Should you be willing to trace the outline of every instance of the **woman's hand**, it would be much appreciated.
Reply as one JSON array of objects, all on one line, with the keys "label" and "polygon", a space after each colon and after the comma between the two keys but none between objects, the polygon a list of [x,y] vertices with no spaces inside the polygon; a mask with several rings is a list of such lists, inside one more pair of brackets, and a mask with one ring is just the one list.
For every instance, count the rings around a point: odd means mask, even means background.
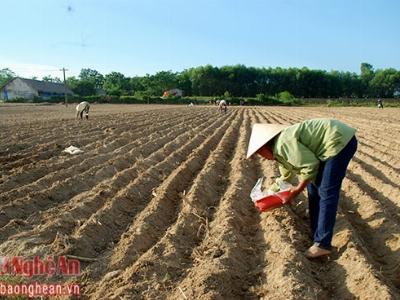
[{"label": "woman's hand", "polygon": [[304,189],[310,181],[308,180],[304,180],[306,181],[301,181],[297,186],[293,187],[289,190],[289,195],[282,197],[282,201],[284,204],[289,202],[298,196]]}]

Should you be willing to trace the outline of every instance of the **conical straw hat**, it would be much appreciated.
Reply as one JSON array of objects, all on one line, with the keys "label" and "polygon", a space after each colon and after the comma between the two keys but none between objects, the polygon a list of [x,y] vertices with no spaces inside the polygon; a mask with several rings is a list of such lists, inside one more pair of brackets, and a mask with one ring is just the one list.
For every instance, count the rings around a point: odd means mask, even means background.
[{"label": "conical straw hat", "polygon": [[248,147],[247,158],[251,157],[254,153],[258,151],[261,147],[267,143],[284,129],[291,125],[273,124],[263,124],[259,123],[253,125]]}]

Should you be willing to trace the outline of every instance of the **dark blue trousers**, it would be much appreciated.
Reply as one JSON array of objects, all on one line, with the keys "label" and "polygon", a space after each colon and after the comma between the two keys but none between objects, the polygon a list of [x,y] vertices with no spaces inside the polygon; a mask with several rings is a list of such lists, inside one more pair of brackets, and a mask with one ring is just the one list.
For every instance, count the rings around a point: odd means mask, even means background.
[{"label": "dark blue trousers", "polygon": [[340,191],[342,182],[345,176],[348,165],[357,150],[357,140],[355,135],[344,148],[334,157],[324,162],[320,162],[319,171],[315,183],[311,183],[307,185],[308,196],[309,200],[309,207],[310,223],[314,241],[318,245],[323,248],[330,249],[336,217]]}]

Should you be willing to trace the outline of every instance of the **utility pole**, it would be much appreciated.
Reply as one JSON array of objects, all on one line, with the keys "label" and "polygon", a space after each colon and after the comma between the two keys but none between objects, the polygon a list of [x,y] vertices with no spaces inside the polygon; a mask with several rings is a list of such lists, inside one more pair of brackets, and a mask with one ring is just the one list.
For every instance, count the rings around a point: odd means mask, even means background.
[{"label": "utility pole", "polygon": [[64,66],[60,71],[63,71],[64,88],[65,104],[66,107],[68,107],[68,103],[67,90],[66,82],[65,71],[69,71],[68,70],[67,68],[66,70]]}]

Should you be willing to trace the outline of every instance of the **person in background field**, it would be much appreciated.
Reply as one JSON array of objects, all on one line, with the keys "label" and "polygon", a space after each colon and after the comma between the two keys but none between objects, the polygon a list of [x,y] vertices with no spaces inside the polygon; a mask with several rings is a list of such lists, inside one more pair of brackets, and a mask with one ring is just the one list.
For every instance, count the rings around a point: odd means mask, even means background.
[{"label": "person in background field", "polygon": [[378,98],[377,103],[378,108],[384,109],[383,108],[383,103],[381,99],[379,99]]},{"label": "person in background field", "polygon": [[221,100],[218,105],[218,111],[222,113],[222,112],[226,113],[227,111],[227,105],[226,100]]},{"label": "person in background field", "polygon": [[78,119],[79,115],[81,120],[83,117],[83,113],[85,113],[85,118],[87,119],[89,118],[89,114],[90,104],[86,101],[84,101],[80,103],[76,106],[77,114],[76,116]]},{"label": "person in background field", "polygon": [[274,124],[257,124],[253,126],[248,149],[247,158],[257,154],[269,160],[278,161],[281,177],[276,180],[275,186],[281,181],[290,181],[295,173],[299,178],[299,184],[291,188],[289,196],[283,202],[289,202],[297,196],[307,187],[309,205],[310,225],[314,243],[305,253],[307,258],[314,258],[331,254],[331,244],[336,217],[340,191],[342,182],[345,176],[348,165],[357,150],[357,140],[355,136],[355,129],[339,121],[331,119],[311,119],[291,126]]}]

